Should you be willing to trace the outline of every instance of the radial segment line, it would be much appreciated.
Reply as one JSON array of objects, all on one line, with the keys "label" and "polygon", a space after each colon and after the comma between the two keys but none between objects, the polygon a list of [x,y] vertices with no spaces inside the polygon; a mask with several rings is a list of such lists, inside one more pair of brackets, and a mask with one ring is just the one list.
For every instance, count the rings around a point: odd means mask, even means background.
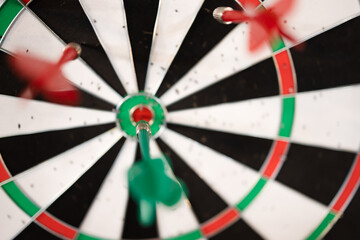
[{"label": "radial segment line", "polygon": [[264,188],[264,187],[268,182],[269,179],[273,179],[276,175],[282,165],[283,162],[290,144],[286,141],[280,140],[276,140],[273,144],[272,148],[267,158],[260,171],[263,175],[261,177],[255,185],[250,191],[240,202],[236,204],[237,209],[243,212],[248,207]]},{"label": "radial segment line", "polygon": [[242,216],[246,223],[264,238],[284,240],[289,239],[305,239],[307,235],[328,213],[328,208],[322,204],[278,182],[272,180],[268,180],[258,196],[247,206],[245,211],[242,212]]},{"label": "radial segment line", "polygon": [[[198,236],[198,239],[202,237],[201,232],[200,234],[196,231],[200,225],[194,213],[190,203],[184,192],[179,202],[175,205],[171,207],[166,206],[162,204],[157,204],[156,210],[158,231],[161,239],[178,239],[175,237],[185,233],[191,233],[190,235],[193,237]],[[166,170],[166,174],[171,178],[176,179],[176,177],[173,172],[170,165],[158,146],[154,140],[150,140],[150,154],[152,158],[162,158],[164,162]]]},{"label": "radial segment line", "polygon": [[65,191],[108,151],[115,143],[119,141],[122,136],[119,129],[114,128],[73,148],[29,169],[28,170],[13,177],[14,181],[30,196],[36,203],[42,207],[52,201],[53,201]]},{"label": "radial segment line", "polygon": [[109,59],[123,86],[128,94],[133,94],[138,92],[138,88],[137,83],[131,48],[128,32],[123,0],[115,1],[110,0],[100,1],[94,1],[80,0],[80,3],[86,14],[91,24]]},{"label": "radial segment line", "polygon": [[269,139],[275,139],[278,135],[279,123],[281,120],[282,101],[283,101],[281,96],[275,96],[242,101],[231,103],[224,103],[216,105],[169,112],[167,118],[168,122],[192,127],[201,128],[230,133],[257,137]]},{"label": "radial segment line", "polygon": [[[169,129],[166,129],[160,137],[169,147],[173,149],[175,153],[179,155],[183,161],[195,171],[198,175],[201,178],[226,202],[231,206],[234,206],[240,199],[244,198],[256,183],[260,177],[260,174],[233,159],[230,158],[207,147],[195,141]],[[241,187],[239,187],[239,183],[241,183]]]},{"label": "radial segment line", "polygon": [[3,115],[0,119],[0,138],[4,137],[15,136],[26,134],[31,134],[49,131],[53,131],[88,126],[105,124],[115,122],[115,115],[113,112],[88,109],[79,107],[72,107],[38,101],[34,100],[30,100],[4,95],[0,95],[0,111]]},{"label": "radial segment line", "polygon": [[265,45],[255,53],[251,53],[248,48],[249,28],[249,24],[239,24],[221,41],[206,55],[162,96],[160,98],[165,105],[168,106],[191,94],[201,90],[224,79],[261,61],[273,55],[270,46]]},{"label": "radial segment line", "polygon": [[120,239],[122,235],[123,227],[125,223],[125,217],[128,198],[128,181],[127,174],[128,170],[132,165],[135,160],[137,142],[134,140],[129,138],[125,142],[110,171],[102,184],[83,221],[80,226],[80,231],[82,235],[97,236],[107,239]]},{"label": "radial segment line", "polygon": [[192,127],[208,129],[236,134],[272,139],[283,138],[293,142],[305,145],[318,146],[338,150],[357,152],[360,145],[360,136],[356,133],[360,132],[360,113],[355,102],[360,102],[360,84],[350,86],[340,87],[329,89],[297,93],[293,96],[291,95],[262,98],[243,101],[232,103],[227,103],[204,107],[169,112],[167,121],[171,123],[183,125]]},{"label": "radial segment line", "polygon": [[[56,62],[61,57],[65,44],[62,40],[43,23],[32,11],[25,7],[16,17],[16,21],[12,21],[11,25],[8,25],[6,33],[1,42],[1,48],[11,53],[18,53],[29,54],[52,62]],[[115,106],[121,101],[122,97],[113,89],[93,70],[80,58],[79,58],[66,64],[62,69],[65,77],[79,88],[89,93],[110,103]]]},{"label": "radial segment line", "polygon": [[359,107],[356,103],[360,102],[360,84],[350,86],[340,87],[329,89],[298,93],[296,96],[296,113],[294,117],[294,125],[290,141],[302,144],[323,147],[331,149],[355,152],[358,152],[360,144],[360,115]]},{"label": "radial segment line", "polygon": [[[122,136],[119,129],[114,128],[84,143],[79,145],[44,162],[28,170],[13,177],[8,182],[4,182],[1,187],[6,191],[8,196],[25,212],[32,218],[29,218],[20,225],[12,230],[10,234],[12,238],[19,234],[22,230],[39,216],[49,206],[68,189],[112,147]],[[0,199],[0,208],[3,207],[2,201],[7,199]]]},{"label": "radial segment line", "polygon": [[204,1],[205,0],[175,0],[169,1],[165,0],[161,0],[159,4],[156,22],[154,27],[152,44],[147,72],[145,86],[145,91],[154,95],[155,95],[163,80],[170,65],[178,51],[188,31]]}]

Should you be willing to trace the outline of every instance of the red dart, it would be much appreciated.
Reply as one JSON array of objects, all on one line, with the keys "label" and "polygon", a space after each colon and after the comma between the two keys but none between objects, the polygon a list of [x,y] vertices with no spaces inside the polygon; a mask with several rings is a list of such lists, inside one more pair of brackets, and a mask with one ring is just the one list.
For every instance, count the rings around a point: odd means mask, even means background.
[{"label": "red dart", "polygon": [[234,23],[249,22],[250,26],[250,43],[249,45],[250,51],[254,51],[267,42],[271,42],[276,37],[280,36],[284,37],[293,42],[295,42],[295,40],[291,35],[286,32],[284,28],[280,23],[281,18],[288,14],[292,8],[294,4],[295,0],[280,0],[277,4],[267,9],[260,7],[256,10],[252,11],[248,14],[242,11],[233,10],[232,8],[228,7],[220,7],[214,10],[213,16],[217,20],[222,23],[227,24]]},{"label": "red dart", "polygon": [[29,56],[25,54],[15,54],[15,57],[10,57],[9,61],[12,68],[16,74],[29,84],[20,95],[20,97],[31,99],[41,94],[47,101],[69,105],[77,105],[80,97],[77,88],[68,81],[62,74],[61,69],[65,63],[75,59],[80,55],[81,51],[80,45],[73,43],[69,43],[64,50],[62,55],[57,63],[51,63],[38,58]]}]

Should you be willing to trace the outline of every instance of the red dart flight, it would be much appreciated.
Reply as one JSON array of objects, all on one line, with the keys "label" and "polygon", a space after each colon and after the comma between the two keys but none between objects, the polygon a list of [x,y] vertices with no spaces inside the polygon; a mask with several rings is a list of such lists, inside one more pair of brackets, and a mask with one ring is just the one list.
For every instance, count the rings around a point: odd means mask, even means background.
[{"label": "red dart flight", "polygon": [[249,13],[242,11],[233,10],[229,7],[220,7],[214,10],[214,18],[223,23],[227,24],[234,23],[249,22],[250,26],[250,41],[249,45],[250,51],[255,51],[264,44],[271,41],[275,38],[279,36],[284,37],[293,42],[295,42],[294,38],[284,30],[284,27],[280,23],[281,18],[288,14],[294,5],[295,0],[279,0],[275,5],[267,9],[260,7],[255,10],[255,6],[248,6],[248,9],[253,9],[253,11],[250,10]]},{"label": "red dart flight", "polygon": [[29,84],[20,95],[20,97],[31,99],[39,95],[41,95],[48,101],[61,104],[72,105],[78,105],[80,97],[78,89],[67,80],[63,75],[61,71],[62,66],[66,63],[77,58],[81,52],[81,46],[75,43],[69,43],[64,50],[62,55],[57,63],[51,63],[41,59],[23,54],[17,54],[13,57],[10,57],[9,62],[12,68],[16,74]]}]

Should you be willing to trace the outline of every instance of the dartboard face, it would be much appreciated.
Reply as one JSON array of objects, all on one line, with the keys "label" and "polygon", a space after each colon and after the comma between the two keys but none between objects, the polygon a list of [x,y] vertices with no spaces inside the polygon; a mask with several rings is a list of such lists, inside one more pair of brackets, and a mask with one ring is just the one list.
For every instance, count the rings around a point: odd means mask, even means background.
[{"label": "dartboard face", "polygon": [[[359,239],[360,194],[357,190],[360,176],[360,60],[360,18],[359,0],[298,0],[291,14],[282,19],[282,23],[295,38],[295,43],[279,38],[253,52],[249,52],[250,23],[223,25],[213,19],[212,13],[215,8],[226,5],[238,10],[246,1],[219,0],[115,1],[66,0],[62,1],[35,0],[31,1],[0,0],[0,110],[0,231],[2,239],[273,239]],[[179,203],[172,207],[157,204],[156,220],[151,227],[141,227],[137,217],[137,205],[128,193],[127,170],[141,158],[135,135],[134,118],[147,118],[155,134],[150,143],[151,156],[158,157],[166,154],[171,161],[169,174],[180,178],[188,186]],[[7,63],[8,56],[18,52],[55,62],[60,58],[64,47],[68,42],[76,42],[82,46],[81,57],[65,65],[61,71],[81,92],[81,104],[72,107],[45,101],[40,95],[28,101],[18,97],[26,84],[17,77]],[[266,8],[276,4],[276,0],[265,0],[260,3]]]}]

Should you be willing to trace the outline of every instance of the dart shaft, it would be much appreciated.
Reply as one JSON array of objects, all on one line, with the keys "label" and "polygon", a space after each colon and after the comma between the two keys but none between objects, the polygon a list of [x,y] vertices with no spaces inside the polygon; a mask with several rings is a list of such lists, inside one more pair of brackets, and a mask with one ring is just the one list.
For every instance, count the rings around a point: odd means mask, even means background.
[{"label": "dart shaft", "polygon": [[136,130],[142,156],[142,157],[144,160],[148,160],[150,159],[150,155],[149,142],[151,132],[149,123],[145,121],[139,121],[136,127]]}]

